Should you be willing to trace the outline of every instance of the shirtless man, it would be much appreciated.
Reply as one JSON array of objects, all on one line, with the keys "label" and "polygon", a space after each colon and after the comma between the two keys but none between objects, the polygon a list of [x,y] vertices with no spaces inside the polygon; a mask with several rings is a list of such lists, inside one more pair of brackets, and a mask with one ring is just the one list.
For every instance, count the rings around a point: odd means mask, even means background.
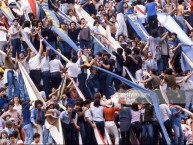
[{"label": "shirtless man", "polygon": [[176,14],[176,20],[177,22],[181,27],[186,34],[188,34],[188,30],[186,25],[185,22],[183,15],[184,15],[184,0],[179,0],[178,2],[179,6],[178,4],[176,11],[177,9]]}]

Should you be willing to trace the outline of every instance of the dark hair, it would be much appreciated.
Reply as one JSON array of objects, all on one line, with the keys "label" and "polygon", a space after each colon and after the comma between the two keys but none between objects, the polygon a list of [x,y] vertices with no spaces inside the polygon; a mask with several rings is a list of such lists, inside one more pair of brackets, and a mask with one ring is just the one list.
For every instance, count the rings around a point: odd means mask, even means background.
[{"label": "dark hair", "polygon": [[71,24],[75,24],[76,27],[76,23],[73,21],[71,22],[70,23],[70,27],[71,25]]},{"label": "dark hair", "polygon": [[98,22],[99,25],[99,21],[97,20],[95,20],[93,24],[94,27]]},{"label": "dark hair", "polygon": [[138,48],[134,48],[133,50],[136,55],[139,55],[140,54],[140,50]]},{"label": "dark hair", "polygon": [[20,21],[16,18],[14,19],[13,20],[12,22],[18,21],[16,22]]},{"label": "dark hair", "polygon": [[38,23],[42,23],[43,26],[43,22],[41,20],[37,20],[36,23],[36,27],[38,27]]},{"label": "dark hair", "polygon": [[100,99],[96,98],[98,99],[94,99],[94,105],[95,107],[99,107],[100,105]]},{"label": "dark hair", "polygon": [[153,0],[147,0],[148,3],[155,1]]},{"label": "dark hair", "polygon": [[33,16],[34,19],[35,17],[33,13],[28,13],[29,18],[31,18]]},{"label": "dark hair", "polygon": [[44,103],[40,100],[36,100],[35,103],[35,108],[36,108],[38,104],[44,105],[42,104]]},{"label": "dark hair", "polygon": [[13,102],[14,104],[14,99],[17,97],[18,97],[19,101],[19,103],[21,103],[20,96],[15,96],[13,98]]},{"label": "dark hair", "polygon": [[177,39],[177,34],[175,33],[171,33],[171,37],[173,34]]},{"label": "dark hair", "polygon": [[64,22],[62,22],[60,23],[60,27],[61,29],[61,25],[68,25]]},{"label": "dark hair", "polygon": [[76,105],[77,106],[81,106],[81,103],[78,101],[77,100],[74,104],[74,107]]},{"label": "dark hair", "polygon": [[183,0],[178,0],[178,3],[181,4],[185,1]]},{"label": "dark hair", "polygon": [[121,48],[117,48],[117,52],[120,56],[121,55],[123,54],[123,49]]},{"label": "dark hair", "polygon": [[124,35],[123,34],[119,34],[118,37],[118,41],[121,36],[124,38]]},{"label": "dark hair", "polygon": [[102,57],[102,52],[97,52],[96,56],[97,55],[101,57]]},{"label": "dark hair", "polygon": [[33,139],[41,137],[40,136],[40,134],[38,133],[34,133],[33,138]]},{"label": "dark hair", "polygon": [[53,104],[53,108],[59,110],[59,104],[55,103]]},{"label": "dark hair", "polygon": [[166,74],[168,75],[172,75],[173,70],[171,68],[167,68],[165,71]]},{"label": "dark hair", "polygon": [[73,63],[76,63],[77,61],[77,57],[75,56],[74,55],[71,59]]},{"label": "dark hair", "polygon": [[96,57],[92,54],[89,54],[89,57],[95,58]]},{"label": "dark hair", "polygon": [[101,99],[102,98],[100,93],[95,93],[94,95],[94,99]]},{"label": "dark hair", "polygon": [[124,50],[127,54],[131,54],[131,49],[129,48],[125,48]]},{"label": "dark hair", "polygon": [[159,35],[157,30],[155,29],[151,31],[151,33],[152,37],[157,38]]},{"label": "dark hair", "polygon": [[126,88],[127,90],[127,88],[125,84],[120,84],[119,87],[120,90],[121,88],[125,90]]},{"label": "dark hair", "polygon": [[70,95],[70,92],[66,90],[64,90],[63,94],[67,94],[66,95],[69,99]]},{"label": "dark hair", "polygon": [[15,130],[11,133],[13,134],[15,138],[18,138],[18,131]]},{"label": "dark hair", "polygon": [[8,104],[8,108],[11,104],[11,106],[14,106],[14,104],[11,100]]},{"label": "dark hair", "polygon": [[30,21],[24,21],[23,26],[23,28],[28,27],[30,27],[31,23],[30,25]]},{"label": "dark hair", "polygon": [[98,8],[98,11],[102,10],[100,9],[103,8],[104,10],[104,6],[102,5],[101,4]]},{"label": "dark hair", "polygon": [[157,74],[157,70],[155,69],[151,69],[152,74],[156,75]]},{"label": "dark hair", "polygon": [[44,86],[42,85],[38,85],[37,87],[38,91],[44,91]]},{"label": "dark hair", "polygon": [[16,138],[15,137],[13,133],[12,133],[10,134],[9,135],[9,139],[12,137]]},{"label": "dark hair", "polygon": [[91,103],[91,100],[90,99],[86,99],[84,102],[84,106],[85,106]]},{"label": "dark hair", "polygon": [[56,54],[52,54],[50,57],[50,60],[54,60],[55,59],[57,55]]},{"label": "dark hair", "polygon": [[32,26],[35,27],[36,27],[37,21],[39,20],[35,19],[32,21]]},{"label": "dark hair", "polygon": [[135,101],[133,104],[132,102],[131,109],[134,111],[139,111],[138,105]]},{"label": "dark hair", "polygon": [[83,22],[81,21],[86,19],[85,18],[81,18],[80,20],[80,24]]},{"label": "dark hair", "polygon": [[137,4],[139,5],[142,4],[141,0],[137,0]]},{"label": "dark hair", "polygon": [[74,106],[71,104],[67,104],[66,107],[66,109],[71,108]]},{"label": "dark hair", "polygon": [[72,11],[73,13],[73,9],[68,9],[67,14],[68,16],[69,14],[69,12]]}]

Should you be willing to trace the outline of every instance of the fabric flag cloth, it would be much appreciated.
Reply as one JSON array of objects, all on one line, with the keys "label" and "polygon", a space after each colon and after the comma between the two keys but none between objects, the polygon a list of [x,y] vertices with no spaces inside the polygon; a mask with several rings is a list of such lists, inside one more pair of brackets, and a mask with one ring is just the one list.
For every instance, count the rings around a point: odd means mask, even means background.
[{"label": "fabric flag cloth", "polygon": [[[74,21],[70,18],[64,13],[60,10],[59,9],[56,13],[62,17],[64,19],[69,22],[70,22]],[[77,24],[79,25],[78,22]]]},{"label": "fabric flag cloth", "polygon": [[[78,132],[79,144],[82,145],[82,138],[79,130]],[[75,122],[77,125],[78,118],[78,114],[76,112],[75,118]]]},{"label": "fabric flag cloth", "polygon": [[20,62],[18,62],[19,68],[20,70],[25,83],[27,92],[28,92],[30,100],[34,100],[33,101],[37,100],[41,100],[43,104],[44,108],[46,108],[46,104],[42,97],[41,96],[38,90],[31,79],[27,73],[25,69]]},{"label": "fabric flag cloth", "polygon": [[13,19],[15,18],[11,11],[9,7],[8,8],[4,2],[2,2],[2,4],[0,8],[2,12],[8,20],[9,22],[9,24],[11,24]]},{"label": "fabric flag cloth", "polygon": [[106,143],[99,131],[98,128],[97,128],[95,123],[94,122],[95,128],[93,128],[96,140],[98,144],[99,145],[106,145]]},{"label": "fabric flag cloth", "polygon": [[192,59],[193,53],[193,47],[191,46],[186,45],[182,45],[183,52],[182,53],[181,59],[182,65],[184,69],[184,71],[187,70],[193,70],[193,57]]},{"label": "fabric flag cloth", "polygon": [[158,13],[157,18],[161,25],[165,27],[166,29],[172,33],[176,33],[177,35],[177,36],[182,43],[186,45],[193,45],[193,42],[191,40],[181,28],[177,23],[170,15],[161,13]]},{"label": "fabric flag cloth", "polygon": [[50,10],[49,9],[48,7],[44,6],[42,6],[43,9],[46,14],[46,16],[50,19],[52,19],[54,25],[58,27],[59,29],[59,25],[60,23],[57,17],[56,16],[54,11]]},{"label": "fabric flag cloth", "polygon": [[109,134],[106,129],[105,127],[105,139],[108,145],[112,145],[112,144]]},{"label": "fabric flag cloth", "polygon": [[131,14],[132,15],[126,15],[126,17],[128,21],[132,27],[136,32],[139,37],[144,41],[147,41],[149,36],[148,32],[146,30],[142,24],[139,18],[138,17]]},{"label": "fabric flag cloth", "polygon": [[23,39],[34,53],[37,54],[38,52],[37,51],[31,42],[28,38],[26,32],[25,34],[24,30],[21,30],[22,37]]},{"label": "fabric flag cloth", "polygon": [[39,34],[41,38],[42,40],[43,38],[43,40],[46,45],[47,46],[54,52],[61,57],[64,61],[69,62],[69,60],[59,52],[55,49],[45,40],[41,34]]},{"label": "fabric flag cloth", "polygon": [[67,76],[72,82],[76,90],[80,97],[81,98],[82,98],[84,102],[86,100],[80,89],[78,87],[73,79],[74,78],[72,78],[69,76]]},{"label": "fabric flag cloth", "polygon": [[56,143],[57,144],[64,144],[64,140],[63,135],[61,123],[60,119],[51,115],[49,116],[47,116],[45,121],[45,125],[46,129],[49,129],[49,131],[52,137]]},{"label": "fabric flag cloth", "polygon": [[169,101],[166,93],[163,89],[161,85],[160,86],[160,91],[162,95],[162,96],[164,99],[166,104],[169,104]]},{"label": "fabric flag cloth", "polygon": [[62,95],[66,86],[66,77],[67,79],[66,75],[65,75],[64,79],[63,79],[59,88],[58,97],[60,101],[62,99]]}]

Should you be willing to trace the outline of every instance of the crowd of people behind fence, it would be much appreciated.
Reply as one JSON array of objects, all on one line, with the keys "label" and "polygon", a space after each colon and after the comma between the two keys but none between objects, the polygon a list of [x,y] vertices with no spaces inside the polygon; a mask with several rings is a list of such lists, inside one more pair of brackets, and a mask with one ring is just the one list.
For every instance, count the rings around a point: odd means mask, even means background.
[{"label": "crowd of people behind fence", "polygon": [[[125,92],[132,88],[115,77],[108,72],[112,72],[131,81],[131,76],[135,77],[135,82],[148,89],[157,92],[160,101],[159,108],[162,116],[162,120],[167,131],[169,139],[173,145],[192,144],[192,134],[191,123],[192,115],[182,111],[182,107],[193,112],[193,83],[191,79],[192,74],[191,70],[184,70],[181,61],[182,45],[176,33],[171,33],[158,22],[157,13],[166,13],[172,16],[177,23],[191,39],[193,42],[193,30],[188,29],[185,22],[186,19],[192,27],[193,25],[193,2],[186,0],[168,0],[164,1],[158,0],[109,0],[59,0],[42,0],[37,1],[39,8],[39,15],[37,18],[33,13],[29,13],[29,20],[25,20],[25,16],[16,14],[10,6],[15,19],[7,25],[4,20],[5,15],[1,10],[0,15],[0,50],[7,55],[0,55],[0,107],[1,111],[0,122],[0,144],[4,145],[39,144],[56,144],[49,131],[45,126],[45,120],[49,114],[61,119],[63,137],[66,145],[79,145],[79,131],[80,133],[83,145],[97,144],[93,128],[97,127],[102,137],[105,137],[105,128],[110,136],[111,140],[114,145],[126,145],[133,144],[133,138],[140,144],[150,144],[154,145],[163,144],[167,144],[155,113],[154,106],[145,99],[138,99],[130,105],[121,104],[117,107],[110,99],[117,92]],[[69,22],[57,15],[62,33],[66,34],[80,49],[76,52],[67,41],[66,42],[61,38],[52,30],[53,20],[47,17],[41,6],[46,6],[54,12],[60,10],[68,16],[73,22]],[[42,100],[30,100],[30,95],[27,91],[27,87],[23,78],[22,72],[19,68],[19,62],[23,67],[39,91],[41,96],[46,103],[46,109]],[[142,41],[130,24],[126,17],[130,14],[139,18],[142,24],[149,34],[147,42]],[[74,8],[75,3],[81,6],[94,20],[93,27],[89,28],[87,20],[79,17]],[[111,49],[111,44],[106,36],[100,33],[99,25],[106,29],[120,46],[116,51]],[[160,86],[166,86],[166,93],[169,100],[169,104],[166,103],[159,91]],[[69,62],[64,61],[60,55],[55,54],[53,50],[44,43],[44,39],[55,49],[71,61]],[[30,40],[37,52],[32,51],[21,34],[21,30],[25,32],[28,40]],[[65,77],[64,73],[67,74],[65,89],[61,92],[61,84]],[[70,81],[74,81],[86,99],[82,100],[75,84]],[[107,73],[94,67],[92,66],[96,66],[108,71]],[[62,104],[66,109],[65,111],[60,107],[58,103]],[[112,52],[111,54],[104,50],[104,48]],[[8,6],[8,0],[3,1]],[[130,71],[131,75],[128,74],[126,70]],[[135,137],[131,136],[133,133]]]}]

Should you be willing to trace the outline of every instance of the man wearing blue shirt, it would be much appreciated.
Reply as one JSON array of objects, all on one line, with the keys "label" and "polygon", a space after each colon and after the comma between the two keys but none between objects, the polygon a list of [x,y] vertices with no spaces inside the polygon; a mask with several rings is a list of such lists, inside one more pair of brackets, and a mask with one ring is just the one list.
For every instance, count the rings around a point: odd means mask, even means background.
[{"label": "man wearing blue shirt", "polygon": [[5,89],[4,88],[0,88],[0,109],[2,109],[6,110],[7,108],[7,101],[5,97]]},{"label": "man wearing blue shirt", "polygon": [[158,29],[158,25],[157,14],[157,6],[156,2],[153,1],[155,0],[148,0],[148,3],[146,5],[147,18],[149,26],[150,32],[155,29]]},{"label": "man wearing blue shirt", "polygon": [[43,105],[43,103],[39,100],[38,99],[35,103],[35,107],[32,111],[31,109],[31,123],[32,123],[34,127],[33,128],[34,133],[39,133],[40,135],[40,142],[43,142],[43,127],[45,120],[45,116],[44,111],[45,110],[41,109]]},{"label": "man wearing blue shirt", "polygon": [[31,117],[31,113],[29,109],[32,103],[32,100],[30,103],[24,102],[22,104],[22,109],[23,123],[23,127],[25,135],[25,142],[23,143],[27,144],[31,144],[33,140],[33,129],[30,118]]},{"label": "man wearing blue shirt", "polygon": [[65,144],[68,145],[73,145],[74,143],[74,137],[76,136],[73,136],[74,124],[72,123],[73,117],[72,119],[72,114],[73,106],[71,104],[67,104],[66,107],[66,111],[61,112],[60,117],[62,125],[64,137],[65,139]]},{"label": "man wearing blue shirt", "polygon": [[172,114],[171,119],[172,125],[174,132],[174,145],[183,145],[184,143],[184,136],[183,131],[181,125],[181,114],[182,108],[180,106],[174,105],[176,106],[171,106],[170,109]]}]

